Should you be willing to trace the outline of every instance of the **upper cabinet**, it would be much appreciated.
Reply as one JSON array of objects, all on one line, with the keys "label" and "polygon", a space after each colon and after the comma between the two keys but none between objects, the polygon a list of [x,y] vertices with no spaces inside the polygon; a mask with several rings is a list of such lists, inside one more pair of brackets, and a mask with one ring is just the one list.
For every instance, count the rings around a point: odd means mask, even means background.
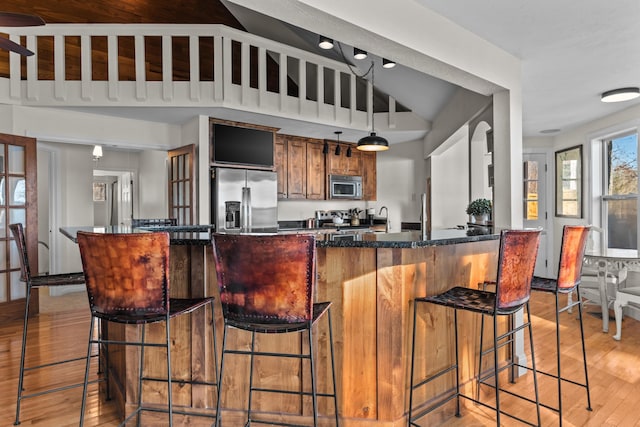
[{"label": "upper cabinet", "polygon": [[354,144],[340,142],[327,140],[329,147],[329,151],[326,157],[326,166],[327,174],[331,175],[335,174],[340,175],[362,175],[362,159],[361,154],[362,152],[356,149]]},{"label": "upper cabinet", "polygon": [[[376,200],[377,187],[376,152],[364,152],[357,150],[356,145],[352,143],[324,140],[280,134],[276,134],[274,151],[275,165],[278,176],[278,199],[293,200],[297,199],[318,200],[327,200],[326,187],[329,175],[339,175],[362,176],[363,180],[363,200]],[[327,144],[327,149],[325,154],[325,144]]]}]

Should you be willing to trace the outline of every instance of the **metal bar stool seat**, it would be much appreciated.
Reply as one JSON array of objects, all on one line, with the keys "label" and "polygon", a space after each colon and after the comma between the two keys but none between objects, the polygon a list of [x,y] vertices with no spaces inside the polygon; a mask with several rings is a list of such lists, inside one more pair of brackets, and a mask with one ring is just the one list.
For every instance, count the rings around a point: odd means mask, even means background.
[{"label": "metal bar stool seat", "polygon": [[[314,426],[318,426],[318,397],[332,398],[334,408],[335,426],[339,426],[339,420],[330,307],[330,302],[313,303],[316,275],[316,258],[315,235],[239,235],[214,233],[211,237],[224,320],[223,340],[219,384],[224,385],[223,379],[226,354],[250,355],[249,368],[249,393],[246,426],[256,423],[274,425],[293,426],[297,424],[254,418],[252,412],[253,392],[303,396],[311,397]],[[279,357],[300,359],[301,370],[303,360],[309,360],[311,391],[273,388],[254,386],[254,359],[256,357]],[[333,391],[321,392],[317,390],[313,328],[321,317],[327,317]],[[308,353],[302,346],[299,353],[283,350],[279,352],[261,351],[256,349],[256,333],[266,334],[301,333],[306,331],[308,338]],[[251,332],[251,345],[249,350],[227,348],[227,332],[229,327]],[[221,407],[222,389],[218,395],[218,407]],[[221,426],[220,410],[215,425]]]},{"label": "metal bar stool seat", "polygon": [[[496,425],[500,425],[501,413],[524,423],[531,425],[540,425],[540,411],[534,349],[529,308],[529,300],[531,285],[539,241],[540,230],[503,230],[501,234],[498,260],[496,292],[462,287],[454,287],[440,294],[414,299],[414,308],[411,361],[409,411],[408,426],[419,426],[418,420],[451,400],[456,399],[456,416],[460,416],[460,398],[466,399],[496,411]],[[499,373],[508,368],[510,364],[499,366],[498,351],[494,351],[494,369],[491,374],[495,381],[495,407],[489,404],[461,392],[460,387],[458,332],[458,310],[468,311],[481,314],[483,320],[485,315],[493,317],[493,348],[497,349],[512,340],[515,333],[528,327],[531,354],[535,400],[519,396],[536,404],[537,424],[532,423],[503,410],[500,405],[500,390]],[[425,378],[419,380],[415,379],[416,339],[416,327],[419,305],[429,303],[454,308],[454,331],[455,363]],[[451,372],[455,372],[455,389],[454,393],[441,399],[435,403],[414,408],[414,391]],[[526,307],[527,321],[515,326],[512,321],[505,333],[498,335],[498,316],[511,316]]]},{"label": "metal bar stool seat", "polygon": [[21,222],[8,225],[16,244],[19,256],[21,271],[20,280],[26,284],[26,293],[22,337],[20,365],[16,403],[16,413],[14,425],[20,425],[20,413],[22,400],[72,388],[82,386],[82,382],[62,386],[25,394],[24,379],[25,373],[85,359],[85,356],[76,357],[32,366],[25,366],[27,338],[28,334],[29,314],[32,290],[47,287],[55,287],[85,284],[84,273],[78,272],[44,275],[32,275],[31,272],[24,230]]},{"label": "metal bar stool seat", "polygon": [[[93,344],[106,345],[114,344],[140,347],[138,366],[137,408],[122,421],[121,427],[137,415],[138,426],[141,424],[141,412],[146,411],[168,413],[168,425],[173,426],[173,413],[213,418],[215,414],[203,411],[173,410],[172,383],[193,384],[216,387],[218,377],[214,301],[214,297],[192,298],[169,298],[169,233],[157,232],[126,234],[105,234],[79,231],[77,235],[91,310],[91,323],[87,354],[89,354]],[[212,338],[216,381],[172,380],[170,319],[202,309],[210,307]],[[93,332],[96,319],[116,323],[141,326],[140,341],[122,341],[100,336],[94,338]],[[166,351],[166,378],[149,377],[144,374],[144,352],[146,347],[160,347]],[[145,406],[142,400],[142,381],[159,381],[167,383],[167,407]],[[146,324],[165,322],[165,342],[145,342]],[[89,369],[89,360],[87,355],[80,421],[80,426],[84,425]]]}]

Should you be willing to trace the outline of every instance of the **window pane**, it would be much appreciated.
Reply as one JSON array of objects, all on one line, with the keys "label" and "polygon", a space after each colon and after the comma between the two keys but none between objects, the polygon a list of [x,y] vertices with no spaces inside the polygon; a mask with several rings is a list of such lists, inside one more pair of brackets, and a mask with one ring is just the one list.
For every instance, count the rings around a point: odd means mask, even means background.
[{"label": "window pane", "polygon": [[7,301],[6,288],[6,273],[2,272],[4,273],[0,273],[0,302],[5,302]]},{"label": "window pane", "polygon": [[24,156],[25,148],[20,146],[9,145],[8,148],[9,153],[8,156],[8,172],[14,174],[25,174],[25,163]]},{"label": "window pane", "polygon": [[10,273],[11,287],[11,300],[21,299],[26,297],[26,286],[24,282],[20,281],[20,271],[14,271]]},{"label": "window pane", "polygon": [[630,249],[637,249],[637,199],[628,199],[626,200],[609,200],[605,201],[608,222],[607,239],[609,248]]},{"label": "window pane", "polygon": [[25,205],[26,200],[25,187],[25,178],[20,178],[10,177],[9,180],[10,196],[9,205]]},{"label": "window pane", "polygon": [[609,140],[606,145],[607,169],[608,175],[606,192],[610,195],[617,195],[638,194],[637,134],[626,136]]}]

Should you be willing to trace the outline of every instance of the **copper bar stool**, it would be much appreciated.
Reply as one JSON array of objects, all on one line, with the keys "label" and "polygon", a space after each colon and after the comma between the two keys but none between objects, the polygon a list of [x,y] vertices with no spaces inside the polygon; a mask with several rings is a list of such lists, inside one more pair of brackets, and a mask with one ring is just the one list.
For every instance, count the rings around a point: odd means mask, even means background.
[{"label": "copper bar stool", "polygon": [[24,378],[25,372],[51,367],[58,365],[76,361],[85,360],[85,356],[62,360],[44,364],[25,367],[26,347],[30,302],[32,290],[44,287],[55,287],[59,286],[85,284],[85,280],[82,272],[78,272],[48,275],[32,275],[31,272],[24,230],[21,223],[9,224],[9,227],[17,247],[20,261],[21,273],[20,280],[26,284],[26,295],[22,341],[16,407],[16,413],[14,425],[20,425],[20,418],[21,403],[23,399],[40,396],[46,394],[81,386],[83,383],[77,383],[26,394],[24,388]]},{"label": "copper bar stool", "polygon": [[[246,426],[256,423],[291,426],[295,424],[261,420],[252,417],[252,392],[269,393],[282,393],[292,395],[312,397],[314,427],[318,425],[317,397],[332,397],[335,413],[335,426],[339,425],[330,306],[330,302],[313,303],[314,289],[316,281],[316,256],[315,235],[246,235],[213,233],[212,243],[216,266],[218,284],[223,311],[224,325],[223,341],[219,385],[223,384],[225,354],[237,354],[250,355],[248,408]],[[278,389],[255,387],[253,381],[254,357],[283,357],[309,360],[311,384],[311,391]],[[313,327],[325,312],[328,321],[333,393],[321,393],[316,390],[316,381]],[[309,353],[282,353],[258,351],[255,347],[256,333],[299,333],[307,330]],[[229,326],[251,332],[251,351],[228,349],[226,341]],[[215,425],[221,427],[220,410]],[[218,408],[222,392],[220,388],[218,396]]]},{"label": "copper bar stool", "polygon": [[[558,274],[556,279],[533,276],[532,287],[533,291],[552,293],[555,297],[556,346],[557,350],[557,373],[554,374],[538,370],[538,372],[557,379],[558,393],[558,408],[553,408],[547,405],[542,405],[559,413],[559,424],[562,425],[562,383],[566,382],[586,388],[587,410],[591,411],[590,391],[588,377],[588,372],[582,315],[582,300],[579,287],[581,278],[584,254],[590,227],[586,226],[564,226],[559,264]],[[578,316],[580,329],[585,382],[581,383],[562,376],[561,368],[560,325],[560,314],[574,306],[578,306]],[[571,294],[573,290],[577,292],[577,300],[561,307],[559,303],[559,294]]]},{"label": "copper bar stool", "polygon": [[[93,344],[107,344],[131,345],[140,347],[139,372],[137,391],[138,402],[136,410],[129,414],[120,425],[124,425],[136,415],[140,426],[142,411],[168,413],[169,426],[173,426],[173,413],[214,418],[213,413],[173,410],[172,382],[217,387],[217,382],[187,380],[173,380],[171,370],[170,319],[190,313],[197,309],[210,307],[216,381],[218,377],[214,303],[214,297],[185,299],[169,297],[169,249],[170,241],[168,232],[157,232],[126,234],[112,234],[92,233],[79,231],[77,235],[86,283],[91,313],[91,323],[87,354],[89,354]],[[95,319],[123,324],[141,325],[141,341],[120,341],[93,335]],[[167,378],[157,378],[144,376],[144,347],[160,347],[165,349],[167,358]],[[142,400],[142,381],[159,381],[167,383],[167,408],[144,406]],[[162,343],[145,342],[145,325],[164,321],[166,338]],[[84,425],[89,367],[89,360],[87,356],[80,422],[80,426]]]},{"label": "copper bar stool", "polygon": [[[529,310],[529,300],[534,267],[538,248],[540,230],[505,230],[501,232],[496,285],[495,292],[461,287],[454,287],[443,293],[415,299],[413,326],[411,370],[410,376],[411,382],[409,408],[408,426],[418,426],[417,420],[450,401],[456,398],[456,416],[460,416],[460,398],[464,398],[496,411],[496,425],[500,425],[501,413],[528,425],[540,425],[540,411],[534,349]],[[460,392],[458,337],[458,310],[469,311],[492,317],[493,321],[493,348],[497,349],[507,344],[516,332],[528,327],[531,352],[537,423],[535,424],[504,411],[500,406],[500,396],[499,373],[512,365],[499,366],[498,352],[494,350],[494,369],[491,375],[495,378],[495,407]],[[418,381],[414,378],[416,346],[416,325],[418,306],[424,303],[435,304],[454,308],[455,364],[445,368],[427,378]],[[425,408],[414,409],[413,395],[415,390],[450,372],[455,372],[455,393]],[[511,316],[526,306],[527,321],[516,326],[511,322],[508,332],[498,335],[498,316]]]}]

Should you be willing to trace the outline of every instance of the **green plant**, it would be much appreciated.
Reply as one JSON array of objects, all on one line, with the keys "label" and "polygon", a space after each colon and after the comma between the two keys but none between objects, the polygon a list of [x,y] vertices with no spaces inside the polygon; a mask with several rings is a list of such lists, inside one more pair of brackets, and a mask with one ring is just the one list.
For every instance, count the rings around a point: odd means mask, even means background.
[{"label": "green plant", "polygon": [[492,210],[492,202],[488,199],[480,198],[482,199],[477,199],[470,202],[466,209],[466,213],[470,215],[475,215],[490,214]]}]

